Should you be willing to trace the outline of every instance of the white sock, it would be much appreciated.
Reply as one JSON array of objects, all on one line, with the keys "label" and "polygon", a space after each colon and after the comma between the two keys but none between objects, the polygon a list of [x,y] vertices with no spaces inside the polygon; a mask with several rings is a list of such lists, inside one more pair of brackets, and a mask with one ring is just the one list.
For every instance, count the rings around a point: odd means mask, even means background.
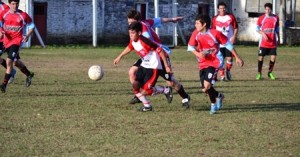
[{"label": "white sock", "polygon": [[150,101],[147,100],[146,96],[142,95],[144,94],[138,93],[134,95],[142,102],[145,107],[150,107],[151,106]]},{"label": "white sock", "polygon": [[164,93],[165,89],[165,87],[161,86],[157,86],[153,87],[153,95],[161,94]]},{"label": "white sock", "polygon": [[170,88],[169,87],[165,87],[164,89],[164,93],[167,94],[170,90]]}]

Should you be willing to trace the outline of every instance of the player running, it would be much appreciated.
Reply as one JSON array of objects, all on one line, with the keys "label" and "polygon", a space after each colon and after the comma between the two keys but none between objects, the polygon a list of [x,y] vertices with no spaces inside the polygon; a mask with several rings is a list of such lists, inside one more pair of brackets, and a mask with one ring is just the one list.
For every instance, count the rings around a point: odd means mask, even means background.
[{"label": "player running", "polygon": [[219,45],[222,44],[236,56],[236,62],[241,66],[243,66],[244,62],[238,55],[233,46],[226,37],[222,33],[218,31],[213,29],[209,29],[211,22],[209,15],[198,15],[195,20],[195,25],[196,29],[193,32],[189,40],[188,47],[187,51],[192,52],[197,58],[198,62],[199,74],[203,92],[208,94],[211,104],[210,114],[216,113],[222,106],[222,101],[224,97],[222,93],[215,90],[211,83],[216,69],[218,69],[223,58],[218,58],[219,49]]},{"label": "player running", "polygon": [[[4,51],[3,38],[0,38],[0,64],[6,69],[7,69],[6,60],[2,58],[1,59],[1,55],[2,55]],[[0,13],[6,10],[9,10],[9,6],[4,3],[0,0]],[[8,83],[12,83],[14,80],[16,72],[17,71],[13,68],[11,72],[11,76],[8,82]]]},{"label": "player running", "polygon": [[[4,93],[6,92],[6,88],[9,80],[12,74],[13,64],[20,69],[22,73],[23,73],[27,76],[25,84],[28,88],[31,84],[32,78],[34,75],[34,73],[29,71],[22,61],[20,59],[19,50],[22,43],[23,42],[27,42],[29,38],[33,32],[35,26],[32,20],[28,14],[18,9],[19,5],[19,0],[8,0],[10,9],[5,11],[1,12],[0,17],[0,38],[4,37],[3,41],[5,49],[5,53],[6,51],[8,55],[6,62],[7,66],[7,68],[3,81],[2,85],[0,87],[1,91]],[[29,29],[28,33],[24,36],[23,35],[23,31],[25,27],[26,25]]]},{"label": "player running", "polygon": [[159,71],[163,70],[163,66],[162,62],[164,63],[165,69],[167,73],[172,73],[170,65],[169,65],[163,49],[158,45],[142,35],[142,24],[139,22],[134,22],[129,25],[128,30],[129,30],[130,42],[126,48],[129,52],[123,51],[114,61],[115,66],[121,61],[122,57],[128,54],[130,51],[135,50],[142,60],[140,65],[137,70],[135,79],[132,84],[134,93],[137,98],[143,103],[143,107],[140,108],[140,111],[144,112],[148,111],[152,111],[152,106],[150,102],[146,97],[146,95],[165,94],[169,100],[171,98],[172,92],[169,87],[155,86],[159,75]]},{"label": "player running", "polygon": [[[160,39],[153,29],[153,28],[158,27],[160,27],[162,23],[171,22],[175,22],[179,21],[183,19],[183,17],[165,18],[156,18],[144,20],[143,21],[140,12],[134,10],[130,10],[127,15],[128,20],[128,24],[130,24],[133,22],[141,22],[142,24],[142,35],[147,38],[154,42],[164,49],[164,51],[168,53],[166,54],[169,65],[171,65],[169,55],[171,51],[167,46],[163,45]],[[163,67],[163,70],[158,74],[162,77],[167,81],[168,86],[173,87],[178,94],[182,97],[182,106],[187,109],[190,107],[190,97],[185,91],[183,86],[175,79],[174,74],[168,73]],[[136,73],[139,66],[140,66],[141,60],[139,60],[130,68],[129,73],[130,82],[133,83],[133,80],[135,80],[135,73]],[[140,102],[135,96],[129,103],[134,104]],[[169,101],[167,102],[171,103],[172,99],[168,99]],[[124,51],[130,51],[126,49],[125,49]],[[171,94],[171,98],[173,97]]]}]

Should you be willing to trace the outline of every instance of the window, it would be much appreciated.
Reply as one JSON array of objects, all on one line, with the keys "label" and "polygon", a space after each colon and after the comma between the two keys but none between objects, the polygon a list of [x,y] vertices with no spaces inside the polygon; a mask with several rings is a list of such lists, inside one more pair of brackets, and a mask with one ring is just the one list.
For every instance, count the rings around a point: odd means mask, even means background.
[{"label": "window", "polygon": [[247,0],[246,3],[246,12],[248,12],[248,17],[258,17],[262,14],[260,13],[264,13],[264,9],[265,11],[264,7],[265,3],[272,3],[272,0]]},{"label": "window", "polygon": [[143,20],[147,19],[147,15],[148,5],[147,3],[136,3],[135,5],[135,9],[141,13],[142,19]]},{"label": "window", "polygon": [[198,14],[202,14],[209,15],[209,5],[207,4],[198,4]]}]

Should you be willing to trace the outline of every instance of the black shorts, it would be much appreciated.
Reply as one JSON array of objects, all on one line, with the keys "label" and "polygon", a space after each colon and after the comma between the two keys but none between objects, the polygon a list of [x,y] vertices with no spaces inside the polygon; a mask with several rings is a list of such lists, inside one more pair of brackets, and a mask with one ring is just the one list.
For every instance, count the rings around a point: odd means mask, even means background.
[{"label": "black shorts", "polygon": [[12,60],[15,61],[20,59],[19,52],[20,46],[16,45],[13,45],[9,47],[4,50],[4,53],[5,51],[8,55],[7,59],[8,58]]},{"label": "black shorts", "polygon": [[277,48],[266,48],[260,47],[260,50],[258,52],[258,56],[275,55],[276,57],[277,53]]},{"label": "black shorts", "polygon": [[221,50],[220,51],[224,59],[226,58],[224,57],[232,57],[233,56],[231,50],[230,52],[227,48],[223,47],[219,49]]},{"label": "black shorts", "polygon": [[137,60],[132,66],[140,67],[141,63],[142,63],[142,59],[141,58]]},{"label": "black shorts", "polygon": [[156,69],[151,69],[145,68],[141,66],[138,69],[137,73],[136,74],[136,79],[134,80],[138,81],[143,89],[146,90],[150,89],[155,86],[156,83],[158,78],[158,70]]},{"label": "black shorts", "polygon": [[[174,78],[173,74],[167,73],[165,69],[164,63],[162,62],[161,61],[162,65],[162,70],[158,70],[158,75],[162,77],[163,79],[167,81],[171,81],[175,79]],[[141,63],[142,63],[142,59],[138,59],[132,66],[140,67]],[[166,58],[169,65],[171,65],[169,57]]]},{"label": "black shorts", "polygon": [[216,68],[212,67],[207,67],[209,68],[202,69],[199,71],[199,75],[202,88],[204,88],[204,80],[205,80],[211,83],[211,82],[213,79],[213,77],[216,71]]}]

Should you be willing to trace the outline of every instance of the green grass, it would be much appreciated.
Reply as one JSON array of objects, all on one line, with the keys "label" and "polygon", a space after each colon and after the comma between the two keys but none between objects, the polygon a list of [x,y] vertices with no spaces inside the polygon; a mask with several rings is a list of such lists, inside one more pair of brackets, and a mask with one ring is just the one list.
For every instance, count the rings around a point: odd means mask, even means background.
[{"label": "green grass", "polygon": [[[278,49],[278,56],[274,70],[277,80],[273,81],[267,78],[267,72],[269,57],[265,58],[262,81],[255,81],[257,70],[257,48],[240,46],[236,48],[245,61],[245,65],[242,69],[234,65],[232,70],[233,82],[217,82],[216,89],[225,93],[224,106],[217,115],[208,115],[209,105],[208,97],[200,91],[197,64],[194,56],[186,52],[185,47],[174,49],[171,58],[176,78],[182,83],[192,99],[192,106],[190,110],[182,110],[181,99],[176,92],[174,95],[173,103],[168,104],[163,96],[150,97],[154,107],[154,112],[141,113],[136,110],[141,104],[129,106],[128,102],[133,96],[127,73],[129,68],[138,57],[133,53],[125,57],[117,67],[113,65],[114,58],[121,52],[122,48],[97,49],[91,48],[54,47],[45,49],[24,49],[21,53],[22,60],[35,74],[32,85],[28,88],[24,87],[25,76],[18,70],[14,84],[9,85],[5,94],[1,93],[0,120],[0,156],[171,156],[183,156],[267,156],[271,157],[280,156],[300,156],[300,91],[300,56],[299,48],[282,47]],[[87,73],[88,67],[94,64],[101,64],[106,72],[103,79],[97,82],[89,80]],[[0,67],[1,79],[3,79],[4,69]],[[157,84],[165,85],[164,80],[160,79]]]}]

